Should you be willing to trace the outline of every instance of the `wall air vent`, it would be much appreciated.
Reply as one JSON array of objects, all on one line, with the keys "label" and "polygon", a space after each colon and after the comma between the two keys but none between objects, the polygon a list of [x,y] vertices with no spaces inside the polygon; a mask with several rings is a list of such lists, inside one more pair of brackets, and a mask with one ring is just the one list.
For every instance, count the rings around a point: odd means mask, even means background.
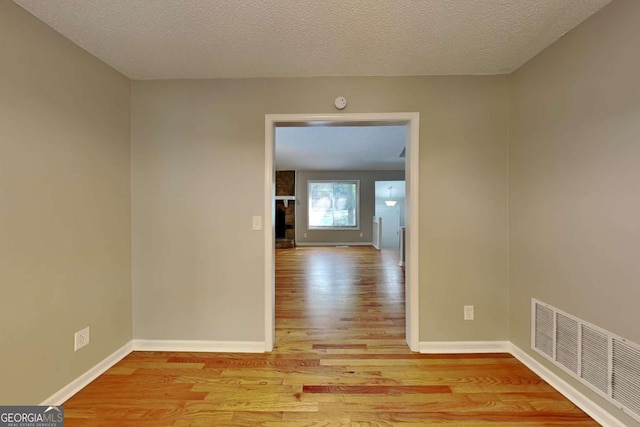
[{"label": "wall air vent", "polygon": [[607,335],[585,325],[582,325],[581,336],[581,351],[582,361],[580,374],[582,379],[590,384],[604,394],[609,394],[608,362],[609,354],[609,341]]},{"label": "wall air vent", "polygon": [[628,344],[624,341],[613,337],[612,366],[612,377],[611,386],[613,399],[640,415],[640,351]]},{"label": "wall air vent", "polygon": [[542,305],[538,304],[535,308],[535,332],[534,347],[548,356],[553,358],[554,351],[553,346],[554,324],[554,311]]},{"label": "wall air vent", "polygon": [[531,345],[534,350],[573,376],[636,420],[640,421],[640,346],[538,300],[532,298],[531,321]]},{"label": "wall air vent", "polygon": [[575,374],[578,374],[578,321],[558,313],[556,315],[556,328],[555,333],[556,341],[556,352],[555,357],[556,361]]}]

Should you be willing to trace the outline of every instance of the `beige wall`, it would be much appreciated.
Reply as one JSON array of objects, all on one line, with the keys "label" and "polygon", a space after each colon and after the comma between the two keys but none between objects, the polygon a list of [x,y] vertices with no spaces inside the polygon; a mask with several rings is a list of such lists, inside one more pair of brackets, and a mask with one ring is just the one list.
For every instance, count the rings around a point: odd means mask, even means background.
[{"label": "beige wall", "polygon": [[[640,342],[639,282],[640,206],[640,2],[633,0],[617,0],[561,39],[514,74],[510,146],[510,223],[511,341],[530,353],[530,298],[534,297],[635,342]],[[626,418],[627,425],[639,425]]]},{"label": "beige wall", "polygon": [[[10,1],[0,1],[0,299],[0,404],[37,404],[85,372],[131,339],[130,218],[130,183],[129,134],[130,84],[128,80],[58,34]],[[73,332],[91,326],[91,345],[73,353]]]},{"label": "beige wall", "polygon": [[[264,341],[264,232],[251,230],[251,216],[263,214],[265,114],[286,113],[334,113],[333,99],[340,94],[350,100],[346,112],[420,112],[420,299],[421,341],[508,339],[507,202],[507,129],[509,98],[507,76],[479,77],[266,79],[174,81],[134,81],[132,95],[132,201],[134,316],[134,337],[144,339],[171,339]],[[476,322],[463,322],[464,304],[476,305]]]},{"label": "beige wall", "polygon": [[[0,312],[0,403],[39,403],[132,338],[132,311],[136,338],[259,341],[264,340],[263,233],[251,230],[251,216],[262,214],[264,167],[264,115],[268,113],[333,113],[332,100],[340,94],[350,100],[346,112],[420,112],[420,341],[510,340],[540,360],[529,348],[529,304],[532,296],[639,343],[638,286],[639,201],[640,65],[640,1],[617,0],[510,76],[470,77],[342,78],[133,82],[131,103],[128,80],[42,24],[10,1],[0,2],[0,277],[3,308]],[[92,343],[74,354],[72,333],[86,326],[92,327]],[[476,305],[476,322],[462,321],[462,305]],[[132,139],[130,168],[129,131]]]},{"label": "beige wall", "polygon": [[[297,207],[296,234],[296,241],[300,244],[311,243],[372,243],[373,216],[375,215],[375,181],[404,180],[405,175],[404,171],[298,171],[296,182]],[[358,180],[360,188],[359,211],[359,230],[308,230],[308,180]],[[308,237],[303,237],[306,232]],[[364,237],[359,237],[361,232]]]}]

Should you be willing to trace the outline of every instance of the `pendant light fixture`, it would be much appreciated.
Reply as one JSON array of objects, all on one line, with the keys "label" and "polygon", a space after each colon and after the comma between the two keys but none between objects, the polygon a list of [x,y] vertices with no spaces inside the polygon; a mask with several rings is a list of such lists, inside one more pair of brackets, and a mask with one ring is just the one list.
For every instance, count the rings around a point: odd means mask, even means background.
[{"label": "pendant light fixture", "polygon": [[385,203],[387,206],[392,207],[396,205],[397,203],[398,202],[394,200],[390,200],[392,199],[392,186],[390,186],[388,187],[389,191],[389,200],[386,200]]}]

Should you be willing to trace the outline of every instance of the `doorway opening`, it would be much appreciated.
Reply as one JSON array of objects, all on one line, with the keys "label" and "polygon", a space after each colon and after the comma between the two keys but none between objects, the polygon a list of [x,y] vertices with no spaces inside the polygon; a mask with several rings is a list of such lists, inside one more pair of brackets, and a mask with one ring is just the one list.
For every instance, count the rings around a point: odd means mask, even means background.
[{"label": "doorway opening", "polygon": [[[378,233],[377,248],[381,250],[399,250],[402,242],[401,233],[405,225],[405,181],[375,181],[375,220],[377,221]],[[402,261],[399,262],[403,265]]]},{"label": "doorway opening", "polygon": [[274,164],[276,127],[285,126],[382,126],[397,125],[406,126],[405,180],[406,184],[405,215],[406,233],[405,249],[406,253],[405,278],[406,341],[411,351],[418,351],[419,338],[418,331],[419,320],[418,305],[418,289],[419,285],[418,252],[419,248],[418,233],[418,206],[419,164],[418,160],[419,140],[419,113],[365,113],[361,114],[285,114],[265,116],[265,183],[264,187],[265,251],[265,351],[273,350],[275,335],[275,267],[274,258],[276,213],[275,202],[275,168]]}]

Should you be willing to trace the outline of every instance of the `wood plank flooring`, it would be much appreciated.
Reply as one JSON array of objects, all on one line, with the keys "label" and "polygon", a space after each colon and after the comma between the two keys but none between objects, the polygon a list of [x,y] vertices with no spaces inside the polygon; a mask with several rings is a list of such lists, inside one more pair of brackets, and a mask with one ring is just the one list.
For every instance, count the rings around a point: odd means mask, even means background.
[{"label": "wood plank flooring", "polygon": [[404,275],[397,263],[397,252],[378,251],[368,247],[346,248],[297,248],[276,251],[276,347],[270,354],[133,352],[64,404],[66,426],[412,426],[439,425],[476,426],[598,426],[595,422],[509,354],[459,355],[421,355],[410,352],[405,342]]}]

